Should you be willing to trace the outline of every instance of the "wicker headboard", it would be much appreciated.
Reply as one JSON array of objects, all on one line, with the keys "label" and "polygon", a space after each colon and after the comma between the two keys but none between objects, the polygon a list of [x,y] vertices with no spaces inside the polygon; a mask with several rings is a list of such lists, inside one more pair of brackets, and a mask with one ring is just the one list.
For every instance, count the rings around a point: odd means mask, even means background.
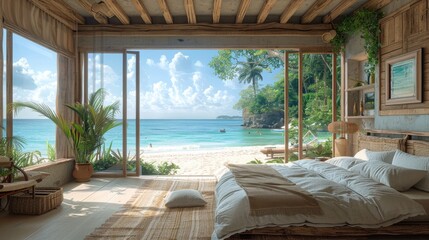
[{"label": "wicker headboard", "polygon": [[407,150],[406,149],[406,140],[403,138],[392,138],[382,137],[372,136],[362,135],[363,134],[359,135],[358,144],[358,150],[365,149],[371,150],[374,151],[385,151],[399,149],[403,151]]},{"label": "wicker headboard", "polygon": [[423,156],[429,156],[429,142],[420,140],[407,140],[406,143],[406,152],[414,155]]}]

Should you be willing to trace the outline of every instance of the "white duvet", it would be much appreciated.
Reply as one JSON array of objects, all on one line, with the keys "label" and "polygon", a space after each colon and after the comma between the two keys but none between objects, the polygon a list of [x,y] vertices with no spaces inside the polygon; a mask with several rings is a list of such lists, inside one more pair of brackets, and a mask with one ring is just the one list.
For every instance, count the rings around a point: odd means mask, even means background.
[{"label": "white duvet", "polygon": [[391,225],[407,218],[426,214],[422,206],[391,188],[357,174],[331,164],[312,160],[302,160],[284,165],[271,165],[275,170],[313,195],[322,209],[323,215],[306,215],[302,214],[292,215],[277,215],[249,216],[249,204],[244,190],[237,185],[231,172],[227,172],[220,178],[215,191],[216,199],[215,224],[212,239],[223,239],[237,233],[256,228],[279,226],[285,227],[290,226],[318,226],[323,227],[348,225],[369,228],[373,228]]}]

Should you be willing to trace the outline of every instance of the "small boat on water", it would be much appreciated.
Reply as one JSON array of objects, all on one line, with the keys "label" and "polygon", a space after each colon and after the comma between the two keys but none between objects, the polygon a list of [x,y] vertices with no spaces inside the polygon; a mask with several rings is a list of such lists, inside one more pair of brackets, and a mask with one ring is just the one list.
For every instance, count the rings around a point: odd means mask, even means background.
[{"label": "small boat on water", "polygon": [[220,129],[219,132],[222,133],[226,133],[226,130],[224,129]]}]

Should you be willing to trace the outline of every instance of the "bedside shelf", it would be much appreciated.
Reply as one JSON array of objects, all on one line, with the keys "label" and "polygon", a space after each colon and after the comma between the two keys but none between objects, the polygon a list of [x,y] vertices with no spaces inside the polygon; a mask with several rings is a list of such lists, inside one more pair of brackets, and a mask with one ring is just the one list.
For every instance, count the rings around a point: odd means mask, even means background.
[{"label": "bedside shelf", "polygon": [[373,119],[376,117],[372,116],[347,116],[347,118],[352,119]]},{"label": "bedside shelf", "polygon": [[348,88],[347,91],[359,91],[363,90],[374,89],[374,84],[369,84],[371,85],[365,85],[356,87]]}]

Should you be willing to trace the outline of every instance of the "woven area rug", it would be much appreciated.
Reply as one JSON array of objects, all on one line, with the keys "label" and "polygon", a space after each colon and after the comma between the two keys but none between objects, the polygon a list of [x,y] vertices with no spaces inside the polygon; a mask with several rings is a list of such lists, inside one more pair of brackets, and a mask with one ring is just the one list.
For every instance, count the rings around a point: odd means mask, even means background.
[{"label": "woven area rug", "polygon": [[[89,239],[149,239],[153,240],[184,239],[210,239],[213,229],[214,197],[215,179],[157,179],[155,180],[145,180],[141,188],[137,190],[136,194],[124,205],[123,210],[119,211],[113,215],[100,227],[85,238]],[[164,197],[170,191],[178,190],[180,189],[195,189],[200,191],[208,203],[205,207],[189,208],[181,208],[169,209],[164,206]]]}]

